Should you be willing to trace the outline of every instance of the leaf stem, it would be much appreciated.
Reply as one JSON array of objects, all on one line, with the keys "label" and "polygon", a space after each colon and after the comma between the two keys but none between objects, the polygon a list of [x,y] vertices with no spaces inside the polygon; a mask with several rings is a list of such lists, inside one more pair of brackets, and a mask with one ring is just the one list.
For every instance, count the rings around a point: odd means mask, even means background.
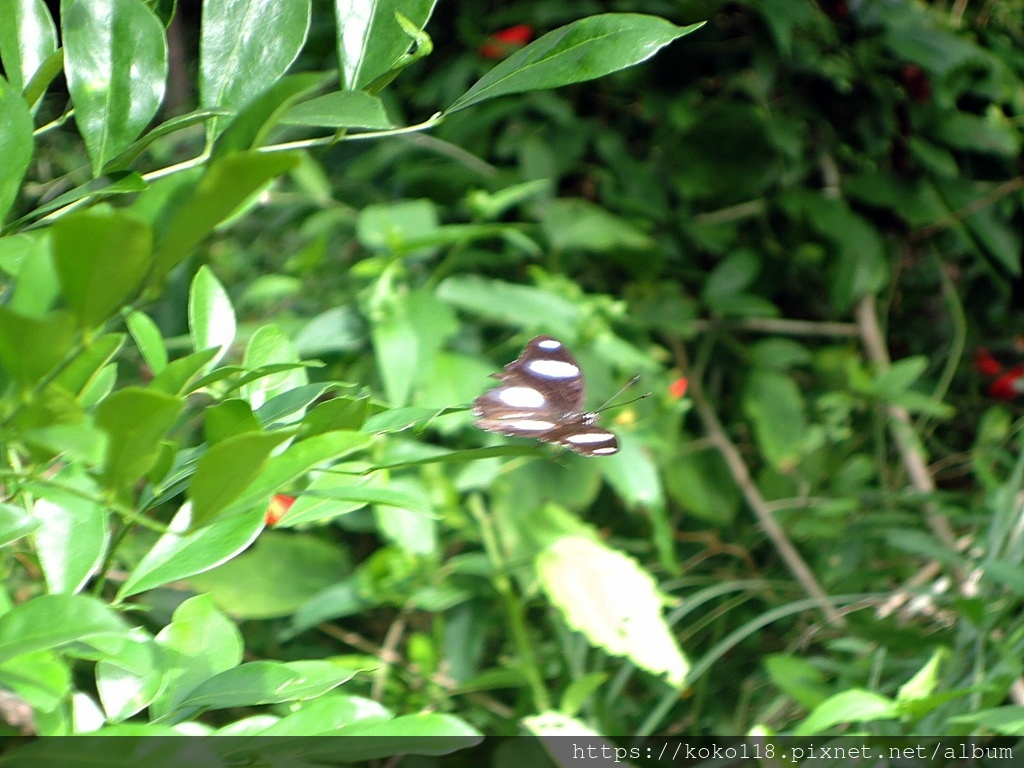
[{"label": "leaf stem", "polygon": [[496,590],[501,597],[508,616],[513,639],[517,647],[524,674],[531,689],[537,711],[546,711],[550,709],[550,699],[529,636],[524,615],[524,607],[515,591],[499,547],[492,520],[485,509],[479,494],[475,494],[467,500],[469,510],[478,523],[484,546],[495,572],[493,582]]}]

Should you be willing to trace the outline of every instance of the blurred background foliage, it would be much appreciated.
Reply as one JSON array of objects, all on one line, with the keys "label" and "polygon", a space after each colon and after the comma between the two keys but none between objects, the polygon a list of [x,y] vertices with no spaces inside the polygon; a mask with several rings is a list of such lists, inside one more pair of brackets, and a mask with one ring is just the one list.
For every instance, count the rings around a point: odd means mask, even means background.
[{"label": "blurred background foliage", "polygon": [[[417,125],[453,103],[497,62],[547,31],[594,13],[645,13],[703,27],[642,64],[594,81],[498,98],[444,115],[431,129],[309,150],[248,212],[206,238],[145,307],[172,359],[196,348],[195,306],[228,307],[238,322],[227,363],[274,344],[288,352],[253,363],[317,359],[323,366],[285,371],[249,403],[254,409],[292,392],[306,430],[354,429],[383,436],[355,458],[273,489],[283,517],[225,563],[169,583],[136,572],[159,533],[132,522],[106,560],[107,579],[145,610],[137,620],[154,633],[196,592],[236,624],[249,658],[289,661],[330,658],[365,672],[345,683],[344,691],[399,713],[448,712],[484,734],[570,727],[603,734],[826,733],[849,727],[877,734],[1024,734],[1021,487],[1024,469],[1014,363],[1024,352],[1021,269],[1024,3],[807,0],[439,3],[426,27],[434,47],[380,92],[390,125]],[[592,407],[637,373],[653,396],[602,416],[622,445],[614,458],[588,459],[477,431],[465,406],[536,333],[554,334],[573,350],[586,374]],[[183,4],[170,28],[170,77],[163,118],[195,108],[199,17]],[[71,130],[46,134],[21,199],[24,213],[88,162]],[[219,395],[192,398],[178,446],[216,445],[248,418]],[[292,71],[333,67],[335,25],[329,2],[315,1],[307,41]],[[153,143],[144,162],[157,169],[195,155],[204,140],[199,127]],[[121,382],[146,382],[152,363],[137,344],[119,353]],[[16,560],[7,566],[11,594],[38,592],[38,572]],[[969,364],[980,346],[993,351],[988,367]],[[341,481],[370,467],[369,483]],[[512,445],[481,457],[463,450]],[[174,505],[152,511],[166,522]]]}]

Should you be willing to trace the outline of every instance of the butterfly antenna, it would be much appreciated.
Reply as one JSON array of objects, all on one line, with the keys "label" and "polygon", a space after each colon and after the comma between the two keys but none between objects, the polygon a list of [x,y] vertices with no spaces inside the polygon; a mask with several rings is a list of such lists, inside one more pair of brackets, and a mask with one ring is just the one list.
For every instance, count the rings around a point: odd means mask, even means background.
[{"label": "butterfly antenna", "polygon": [[611,407],[621,407],[649,397],[652,393],[648,392],[645,394],[628,401],[611,406],[610,404],[625,391],[639,381],[640,375],[635,376],[604,404],[592,413],[599,413]]}]

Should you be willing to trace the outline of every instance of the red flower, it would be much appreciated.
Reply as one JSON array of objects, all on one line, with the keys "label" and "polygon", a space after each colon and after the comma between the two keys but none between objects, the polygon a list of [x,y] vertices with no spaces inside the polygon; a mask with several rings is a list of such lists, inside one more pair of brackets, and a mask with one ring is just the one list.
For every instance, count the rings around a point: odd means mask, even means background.
[{"label": "red flower", "polygon": [[1011,368],[990,383],[989,388],[989,395],[994,398],[1004,400],[1013,400],[1020,396],[1024,391],[1024,381],[1020,381],[1024,374],[1024,364],[1020,364]]},{"label": "red flower", "polygon": [[490,36],[478,49],[478,54],[484,59],[499,59],[504,58],[533,39],[533,28],[526,24],[520,24],[499,31]]},{"label": "red flower", "polygon": [[974,369],[985,376],[995,376],[1002,372],[1003,366],[984,348],[978,348],[975,354],[974,361]]},{"label": "red flower", "polygon": [[688,387],[688,379],[685,377],[680,377],[672,382],[669,387],[669,394],[675,399],[681,399],[685,394]]},{"label": "red flower", "polygon": [[285,515],[294,503],[296,498],[287,495],[279,494],[272,497],[265,516],[265,524],[269,526],[276,525]]}]

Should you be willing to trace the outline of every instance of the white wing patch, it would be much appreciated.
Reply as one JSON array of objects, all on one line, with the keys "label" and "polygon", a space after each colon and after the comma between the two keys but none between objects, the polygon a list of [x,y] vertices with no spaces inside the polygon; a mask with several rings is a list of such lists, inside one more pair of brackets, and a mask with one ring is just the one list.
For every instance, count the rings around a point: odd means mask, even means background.
[{"label": "white wing patch", "polygon": [[531,387],[517,386],[511,386],[509,387],[499,388],[496,393],[496,397],[502,402],[507,405],[514,408],[540,408],[544,406],[545,402],[545,396],[539,391]]},{"label": "white wing patch", "polygon": [[547,339],[537,343],[538,347],[549,350],[553,350],[562,347],[562,344],[558,341],[554,339]]},{"label": "white wing patch", "polygon": [[577,377],[580,373],[579,368],[571,363],[563,361],[546,359],[540,359],[529,362],[526,367],[530,371],[543,377],[560,379]]},{"label": "white wing patch", "polygon": [[522,432],[544,432],[552,429],[556,426],[554,422],[540,420],[520,419],[501,419],[501,425],[503,429],[513,429]]},{"label": "white wing patch", "polygon": [[615,437],[610,432],[604,431],[598,431],[594,432],[583,432],[570,435],[564,438],[565,442],[575,445],[582,445],[605,442],[611,437]]}]

